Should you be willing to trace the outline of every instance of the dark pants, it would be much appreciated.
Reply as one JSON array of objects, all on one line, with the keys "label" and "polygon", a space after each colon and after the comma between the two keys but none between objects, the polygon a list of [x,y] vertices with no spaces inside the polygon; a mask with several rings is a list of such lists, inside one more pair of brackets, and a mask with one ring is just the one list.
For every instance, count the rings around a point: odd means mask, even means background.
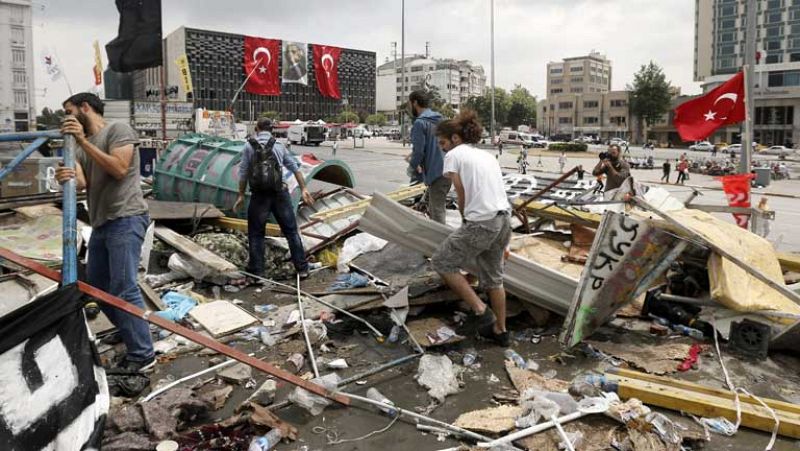
[{"label": "dark pants", "polygon": [[667,169],[667,171],[663,171],[663,174],[661,179],[662,181],[666,181],[666,183],[669,183],[669,177],[670,173]]},{"label": "dark pants", "polygon": [[[149,216],[145,214],[111,220],[93,230],[88,247],[87,279],[89,284],[120,298],[140,308],[146,309],[137,281],[138,268],[141,257],[142,246],[146,230],[150,222]],[[131,361],[145,361],[155,356],[148,323],[144,320],[107,305],[101,304],[102,311],[117,328],[127,350],[127,359]]]},{"label": "dark pants", "polygon": [[265,192],[252,192],[248,208],[248,229],[249,257],[248,272],[258,275],[262,275],[264,271],[265,245],[265,228],[269,218],[273,216],[278,223],[283,235],[288,241],[292,261],[297,271],[301,271],[307,269],[304,247],[300,236],[289,192],[285,189],[277,193]]}]

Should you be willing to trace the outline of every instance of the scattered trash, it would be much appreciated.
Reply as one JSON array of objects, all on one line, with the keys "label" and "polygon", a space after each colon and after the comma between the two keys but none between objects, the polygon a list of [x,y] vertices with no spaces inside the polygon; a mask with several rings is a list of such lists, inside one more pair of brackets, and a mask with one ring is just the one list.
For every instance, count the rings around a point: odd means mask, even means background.
[{"label": "scattered trash", "polygon": [[394,408],[395,404],[389,399],[379,392],[376,388],[373,387],[368,389],[366,393],[366,397],[373,400],[387,405],[387,407],[380,407],[379,409],[391,417],[394,417],[398,415],[398,411]]},{"label": "scattered trash", "polygon": [[167,308],[168,309],[155,312],[156,315],[174,322],[179,322],[199,303],[194,298],[172,291],[171,291],[164,294],[161,299]]},{"label": "scattered trash", "polygon": [[511,361],[519,368],[526,369],[526,363],[525,359],[512,349],[506,349],[504,352],[506,359]]},{"label": "scattered trash", "polygon": [[253,402],[265,406],[271,404],[274,400],[277,389],[277,382],[273,379],[267,379],[255,392],[248,397],[245,403]]},{"label": "scattered trash", "polygon": [[344,369],[348,368],[348,365],[345,359],[338,359],[331,361],[326,364],[327,367],[333,369]]},{"label": "scattered trash", "polygon": [[303,355],[298,353],[294,353],[286,360],[293,365],[294,372],[297,373],[301,370],[305,362],[305,359]]},{"label": "scattered trash", "polygon": [[281,431],[278,429],[274,429],[264,436],[259,437],[255,437],[252,441],[249,446],[248,451],[267,451],[272,449],[279,444],[282,438]]},{"label": "scattered trash", "polygon": [[713,432],[721,435],[732,436],[736,434],[737,430],[736,425],[734,424],[726,418],[722,417],[718,417],[714,418],[700,418],[699,422]]},{"label": "scattered trash", "polygon": [[178,443],[172,440],[167,440],[159,442],[155,449],[157,451],[177,451],[179,447]]},{"label": "scattered trash", "polygon": [[361,232],[345,240],[339,253],[336,264],[338,272],[347,272],[349,263],[357,257],[365,253],[381,250],[388,242],[382,239],[369,234]]},{"label": "scattered trash", "polygon": [[459,335],[451,328],[446,326],[442,326],[435,331],[435,333],[429,333],[426,335],[431,345],[435,345],[443,343],[448,341],[453,338]]},{"label": "scattered trash", "polygon": [[265,304],[263,305],[256,305],[253,307],[255,312],[262,315],[268,314],[270,312],[277,309],[278,307],[277,305],[273,304]]},{"label": "scattered trash", "polygon": [[542,373],[542,377],[547,380],[549,380],[553,379],[557,377],[557,371],[552,369],[550,369]]},{"label": "scattered trash", "polygon": [[490,375],[488,378],[488,382],[491,383],[499,383],[500,381],[498,377],[494,374],[490,374]]},{"label": "scattered trash", "polygon": [[456,375],[457,370],[450,359],[445,355],[438,356],[430,354],[425,354],[420,359],[419,365],[416,377],[419,384],[428,389],[428,394],[440,403],[444,402],[446,396],[459,392],[459,384]]},{"label": "scattered trash", "polygon": [[[288,397],[290,401],[308,411],[311,415],[316,416],[322,413],[325,407],[331,404],[330,400],[311,393],[297,386]],[[329,390],[335,390],[340,380],[339,376],[335,372],[318,378],[311,379],[311,382],[322,386]]]},{"label": "scattered trash", "polygon": [[235,293],[240,291],[242,289],[238,287],[233,285],[224,285],[223,287],[224,291],[231,293]]},{"label": "scattered trash", "polygon": [[277,342],[277,340],[270,332],[268,328],[262,326],[259,329],[259,337],[262,343],[267,346],[270,347],[274,346]]},{"label": "scattered trash", "polygon": [[336,291],[366,287],[369,283],[369,279],[365,276],[355,272],[349,272],[351,273],[341,274],[336,278],[334,283],[329,286],[329,291]]},{"label": "scattered trash", "polygon": [[700,345],[695,343],[691,347],[688,355],[684,361],[677,366],[678,371],[684,372],[696,367],[698,363],[699,356],[703,349]]},{"label": "scattered trash", "polygon": [[462,363],[465,367],[469,367],[473,365],[477,361],[478,357],[477,351],[473,348],[468,348],[465,352],[462,359]]},{"label": "scattered trash", "polygon": [[252,377],[252,367],[242,363],[237,363],[237,364],[224,368],[217,373],[218,377],[230,383],[243,385],[248,380]]},{"label": "scattered trash", "polygon": [[515,426],[515,418],[522,413],[523,408],[519,406],[505,405],[501,406],[478,410],[460,414],[453,424],[459,427],[470,430],[493,434],[503,433],[512,430]]}]

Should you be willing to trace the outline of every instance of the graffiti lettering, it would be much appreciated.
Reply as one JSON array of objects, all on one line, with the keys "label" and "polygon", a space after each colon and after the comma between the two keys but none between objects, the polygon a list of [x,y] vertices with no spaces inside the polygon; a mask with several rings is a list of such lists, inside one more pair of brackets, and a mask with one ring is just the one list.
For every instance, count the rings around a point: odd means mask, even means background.
[{"label": "graffiti lettering", "polygon": [[[614,269],[612,262],[616,264],[620,260],[609,255],[603,251],[600,251],[598,255],[598,262],[600,263],[594,265],[593,268],[598,270],[602,269],[608,265],[608,271],[613,271]],[[604,259],[602,261],[599,259]]]}]

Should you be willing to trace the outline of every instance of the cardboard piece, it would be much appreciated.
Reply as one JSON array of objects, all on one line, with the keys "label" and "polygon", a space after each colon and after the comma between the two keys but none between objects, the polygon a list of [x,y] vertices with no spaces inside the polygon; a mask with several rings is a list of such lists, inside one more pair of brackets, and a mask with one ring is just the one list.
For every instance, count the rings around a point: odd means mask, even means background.
[{"label": "cardboard piece", "polygon": [[214,337],[218,337],[230,334],[246,328],[260,321],[254,316],[228,301],[221,300],[195,306],[188,314]]}]

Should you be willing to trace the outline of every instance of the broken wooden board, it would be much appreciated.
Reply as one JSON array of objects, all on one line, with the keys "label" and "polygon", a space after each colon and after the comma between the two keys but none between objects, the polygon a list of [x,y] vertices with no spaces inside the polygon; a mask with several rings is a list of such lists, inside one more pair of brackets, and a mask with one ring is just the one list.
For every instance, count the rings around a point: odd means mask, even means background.
[{"label": "broken wooden board", "polygon": [[219,274],[229,273],[237,271],[237,267],[233,264],[187,238],[163,226],[155,226],[155,233],[156,236],[183,254],[209,267]]},{"label": "broken wooden board", "polygon": [[447,345],[460,342],[464,340],[464,336],[456,335],[442,342],[432,343],[428,336],[429,334],[436,335],[438,330],[443,327],[454,329],[443,321],[435,317],[431,317],[409,322],[407,325],[410,332],[413,337],[422,347],[426,348]]},{"label": "broken wooden board", "polygon": [[455,420],[454,425],[468,430],[486,433],[497,434],[507,432],[515,428],[515,419],[522,414],[524,409],[520,406],[508,405],[500,406],[463,413]]},{"label": "broken wooden board", "polygon": [[145,282],[143,278],[139,278],[138,285],[144,297],[145,302],[151,304],[154,309],[159,310],[165,310],[166,308],[163,302],[160,297],[150,285]]},{"label": "broken wooden board", "polygon": [[512,361],[505,361],[505,366],[509,377],[516,390],[521,394],[528,389],[558,392],[566,392],[569,387],[569,382],[558,379],[547,379],[535,372],[530,370],[518,368]]},{"label": "broken wooden board", "polygon": [[154,221],[161,220],[170,220],[214,218],[224,217],[224,213],[211,204],[205,203],[181,202],[162,201],[153,199],[146,199],[148,206],[150,219]]},{"label": "broken wooden board", "polygon": [[536,236],[524,236],[512,239],[509,247],[511,251],[518,255],[559,272],[566,274],[576,279],[580,279],[584,265],[571,262],[565,262],[562,258],[568,251],[561,242]]},{"label": "broken wooden board", "polygon": [[661,375],[677,371],[677,365],[688,356],[691,345],[687,343],[666,342],[654,345],[650,345],[643,343],[622,343],[591,341],[586,340],[587,344],[604,353],[624,361],[637,368],[652,374]]},{"label": "broken wooden board", "polygon": [[[339,219],[363,213],[370,205],[371,197],[367,198],[339,207],[319,212],[312,215],[310,219],[316,219],[325,222],[330,222]],[[404,187],[386,194],[384,194],[392,200],[399,201],[415,197],[424,194],[426,187],[423,183],[415,185]]]},{"label": "broken wooden board", "polygon": [[[223,216],[225,217],[213,218],[204,220],[205,223],[225,229],[242,231],[246,233],[248,229],[247,224],[247,220],[231,217]],[[283,236],[277,223],[268,223],[266,226],[266,236],[275,237],[280,237]]]},{"label": "broken wooden board", "polygon": [[193,308],[188,314],[214,337],[219,337],[239,331],[259,322],[258,318],[253,316],[244,310],[228,301],[221,300],[205,304],[201,304]]}]

